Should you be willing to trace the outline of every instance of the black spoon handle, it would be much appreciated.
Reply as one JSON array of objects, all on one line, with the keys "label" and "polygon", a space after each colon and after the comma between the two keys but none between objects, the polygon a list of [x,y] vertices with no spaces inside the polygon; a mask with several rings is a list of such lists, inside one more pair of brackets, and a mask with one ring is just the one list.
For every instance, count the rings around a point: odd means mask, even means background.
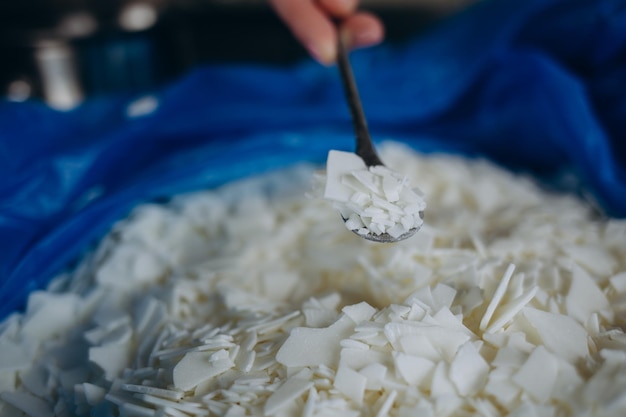
[{"label": "black spoon handle", "polygon": [[368,129],[361,102],[348,56],[347,47],[345,44],[345,38],[339,31],[338,42],[338,54],[337,61],[346,98],[351,114],[356,137],[356,149],[355,153],[361,157],[367,166],[383,165],[374,148]]}]

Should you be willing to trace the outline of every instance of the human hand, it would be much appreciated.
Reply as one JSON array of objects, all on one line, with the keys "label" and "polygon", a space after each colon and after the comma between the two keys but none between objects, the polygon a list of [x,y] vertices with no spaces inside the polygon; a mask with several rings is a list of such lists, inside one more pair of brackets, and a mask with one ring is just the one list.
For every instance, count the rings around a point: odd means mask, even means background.
[{"label": "human hand", "polygon": [[370,13],[356,11],[359,0],[269,0],[276,12],[287,25],[295,36],[315,59],[327,66],[336,60],[337,50],[337,42],[339,34],[334,20],[340,20],[339,30],[346,39],[349,48],[356,48],[374,45],[381,42],[384,37],[384,28],[382,23],[377,17]]}]

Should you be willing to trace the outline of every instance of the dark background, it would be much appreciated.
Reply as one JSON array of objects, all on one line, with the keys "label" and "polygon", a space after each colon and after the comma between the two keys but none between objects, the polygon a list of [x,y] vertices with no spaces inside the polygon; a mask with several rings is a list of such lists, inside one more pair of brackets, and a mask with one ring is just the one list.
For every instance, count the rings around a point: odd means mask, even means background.
[{"label": "dark background", "polygon": [[[39,97],[60,108],[70,108],[85,98],[122,91],[139,92],[154,88],[180,75],[194,66],[205,63],[260,63],[272,65],[287,65],[307,57],[305,51],[293,38],[285,26],[263,1],[157,0],[23,0],[0,2],[0,96],[16,101]],[[364,0],[362,8],[378,13],[386,26],[388,42],[401,42],[416,35],[445,15],[462,7],[463,0],[434,1],[424,0]],[[143,12],[132,25],[121,22],[133,7]]]}]

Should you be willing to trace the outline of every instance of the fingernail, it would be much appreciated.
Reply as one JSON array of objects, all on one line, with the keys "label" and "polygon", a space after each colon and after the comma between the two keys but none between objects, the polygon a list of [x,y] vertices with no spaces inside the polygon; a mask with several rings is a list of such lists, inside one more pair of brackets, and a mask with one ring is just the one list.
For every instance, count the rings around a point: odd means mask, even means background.
[{"label": "fingernail", "polygon": [[335,61],[336,57],[336,48],[334,44],[328,43],[318,43],[316,44],[309,44],[305,46],[308,51],[313,58],[320,63],[327,66],[331,64]]},{"label": "fingernail", "polygon": [[334,0],[334,3],[342,9],[342,10],[351,11],[357,6],[357,2],[353,0]]},{"label": "fingernail", "polygon": [[376,29],[367,28],[361,29],[351,33],[350,40],[350,45],[353,47],[362,47],[371,46],[380,43],[381,39],[380,31]]}]

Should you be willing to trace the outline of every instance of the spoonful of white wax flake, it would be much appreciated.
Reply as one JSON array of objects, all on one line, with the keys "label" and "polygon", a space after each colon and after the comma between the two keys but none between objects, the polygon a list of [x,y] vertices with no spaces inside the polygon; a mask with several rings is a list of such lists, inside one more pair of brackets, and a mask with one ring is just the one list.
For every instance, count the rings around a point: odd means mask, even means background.
[{"label": "spoonful of white wax flake", "polygon": [[370,136],[347,53],[344,37],[340,35],[338,45],[338,64],[344,89],[354,125],[356,140],[356,153],[330,151],[327,162],[327,177],[324,198],[334,201],[336,207],[340,212],[347,228],[365,239],[380,242],[394,242],[406,239],[416,233],[422,225],[424,212],[426,205],[421,191],[411,188],[408,179],[400,174],[384,166],[375,150]]},{"label": "spoonful of white wax flake", "polygon": [[423,215],[426,204],[420,190],[411,187],[407,178],[383,165],[367,166],[361,157],[355,153],[331,150],[328,155],[326,171],[326,182],[324,190],[324,198],[334,202],[342,217],[347,228],[362,237],[376,242],[393,242],[405,239],[416,233],[423,224]]}]

